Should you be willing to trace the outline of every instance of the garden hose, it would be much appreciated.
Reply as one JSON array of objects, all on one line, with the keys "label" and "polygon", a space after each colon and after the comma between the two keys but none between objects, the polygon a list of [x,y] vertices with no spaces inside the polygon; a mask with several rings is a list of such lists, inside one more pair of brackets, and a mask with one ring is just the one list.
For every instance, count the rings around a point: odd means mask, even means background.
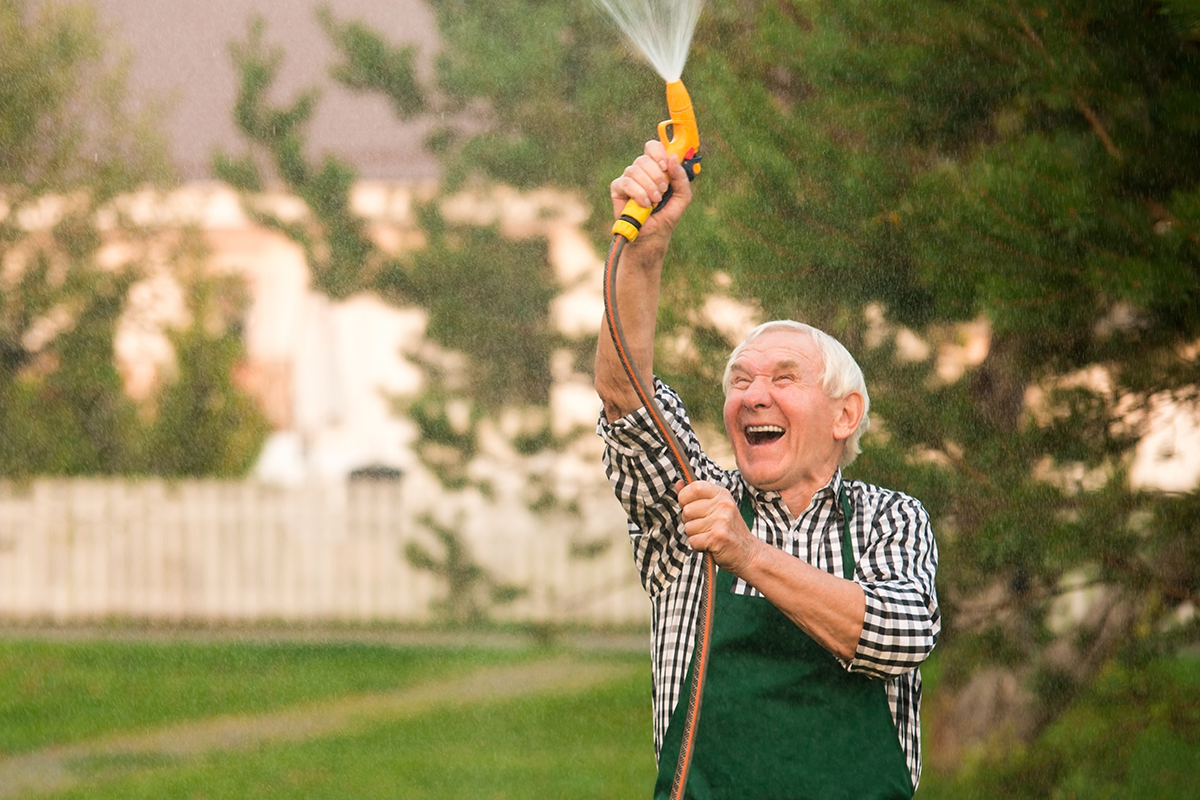
[{"label": "garden hose", "polygon": [[[667,445],[670,456],[688,484],[697,480],[682,445],[665,419],[665,414],[633,363],[621,326],[616,299],[616,279],[621,252],[626,244],[635,240],[644,222],[667,202],[671,194],[670,187],[654,209],[646,208],[629,199],[613,228],[613,239],[605,265],[604,293],[605,319],[620,362],[635,391]],[[715,584],[715,564],[710,552],[703,555],[703,585],[693,658],[693,673],[682,739],[670,796],[671,800],[679,800],[683,797],[694,748],[710,646]],[[667,83],[667,98],[671,119],[658,124],[659,136],[669,154],[677,155],[690,181],[700,172],[699,136],[694,113],[689,96],[681,81]]]}]

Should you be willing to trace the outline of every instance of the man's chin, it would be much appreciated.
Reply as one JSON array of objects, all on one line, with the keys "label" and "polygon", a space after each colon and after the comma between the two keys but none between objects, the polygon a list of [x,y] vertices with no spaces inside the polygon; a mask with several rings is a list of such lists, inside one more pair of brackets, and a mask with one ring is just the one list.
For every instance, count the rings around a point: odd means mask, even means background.
[{"label": "man's chin", "polygon": [[748,464],[744,466],[739,465],[742,478],[751,486],[761,491],[777,491],[782,487],[778,486],[780,482],[778,475],[774,470],[764,469],[762,465]]}]

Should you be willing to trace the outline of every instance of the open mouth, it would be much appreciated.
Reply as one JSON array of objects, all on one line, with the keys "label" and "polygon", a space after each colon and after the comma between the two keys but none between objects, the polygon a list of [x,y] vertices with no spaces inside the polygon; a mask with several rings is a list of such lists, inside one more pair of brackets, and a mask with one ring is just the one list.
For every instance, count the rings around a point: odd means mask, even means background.
[{"label": "open mouth", "polygon": [[752,445],[758,445],[768,443],[776,440],[783,436],[784,430],[782,427],[773,425],[757,425],[745,427],[745,434],[748,442]]}]

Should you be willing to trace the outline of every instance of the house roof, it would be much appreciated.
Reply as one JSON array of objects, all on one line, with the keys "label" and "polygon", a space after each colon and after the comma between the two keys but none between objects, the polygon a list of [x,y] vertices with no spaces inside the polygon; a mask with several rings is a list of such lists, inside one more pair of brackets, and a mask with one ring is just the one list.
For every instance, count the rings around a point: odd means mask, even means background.
[{"label": "house roof", "polygon": [[334,53],[316,19],[316,8],[327,4],[339,20],[363,20],[395,44],[416,44],[419,48],[418,69],[424,77],[430,76],[437,42],[435,16],[422,0],[210,0],[200,4],[189,0],[92,0],[103,23],[131,52],[130,92],[133,103],[143,104],[155,98],[168,100],[172,109],[164,123],[179,176],[187,180],[210,178],[212,152],[217,146],[236,155],[245,152],[245,143],[234,127],[232,112],[238,86],[229,47],[231,42],[246,40],[249,20],[259,14],[265,19],[265,44],[285,51],[273,98],[285,104],[307,87],[320,87],[322,95],[308,129],[311,157],[329,152],[352,164],[365,179],[422,181],[437,177],[437,162],[422,148],[429,122],[397,120],[385,98],[375,95],[359,95],[337,85],[327,74]]}]

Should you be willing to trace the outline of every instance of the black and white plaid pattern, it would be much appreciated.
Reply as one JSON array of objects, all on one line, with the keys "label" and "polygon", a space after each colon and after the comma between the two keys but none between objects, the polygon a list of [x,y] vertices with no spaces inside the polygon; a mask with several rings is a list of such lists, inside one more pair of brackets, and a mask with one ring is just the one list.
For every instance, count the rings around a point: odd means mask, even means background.
[{"label": "black and white plaid pattern", "polygon": [[[919,666],[934,648],[941,625],[934,583],[938,555],[927,513],[918,501],[902,493],[848,480],[846,486],[853,511],[851,523],[856,579],[866,595],[866,613],[857,652],[845,667],[886,681],[887,697],[915,787],[921,773],[919,714],[921,687]],[[645,408],[610,425],[602,415],[597,429],[605,441],[604,466],[617,496],[627,512],[635,562],[652,603],[652,648],[655,751],[658,755],[672,711],[681,695],[693,645],[702,584],[702,556],[687,546],[673,484],[681,478]],[[839,469],[827,486],[816,493],[809,508],[794,522],[778,492],[761,492],[743,483],[739,472],[723,470],[703,453],[678,395],[656,379],[656,396],[690,460],[697,478],[723,486],[738,500],[749,490],[757,514],[753,533],[765,542],[832,574],[842,576],[842,513],[836,496],[843,480]],[[739,579],[734,582],[733,592],[758,596],[758,591]]]}]

